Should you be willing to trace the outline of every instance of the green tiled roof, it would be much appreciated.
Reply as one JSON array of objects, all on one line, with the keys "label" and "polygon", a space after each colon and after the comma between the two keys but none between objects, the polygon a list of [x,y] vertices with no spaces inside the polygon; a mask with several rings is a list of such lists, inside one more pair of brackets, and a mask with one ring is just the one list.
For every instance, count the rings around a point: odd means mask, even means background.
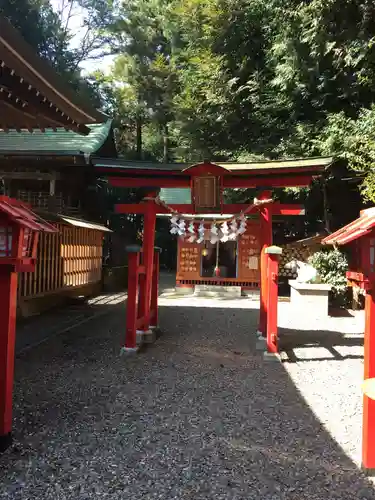
[{"label": "green tiled roof", "polygon": [[160,191],[159,196],[161,200],[168,204],[192,204],[191,193],[191,188],[162,188]]},{"label": "green tiled roof", "polygon": [[88,125],[90,132],[86,137],[72,131],[67,131],[63,128],[57,128],[55,132],[51,129],[45,129],[45,133],[39,130],[34,130],[32,133],[26,130],[18,132],[16,130],[0,131],[0,154],[3,152],[32,152],[75,153],[92,154],[98,151],[108,137],[111,128],[112,120],[109,120],[104,123],[93,124]]}]

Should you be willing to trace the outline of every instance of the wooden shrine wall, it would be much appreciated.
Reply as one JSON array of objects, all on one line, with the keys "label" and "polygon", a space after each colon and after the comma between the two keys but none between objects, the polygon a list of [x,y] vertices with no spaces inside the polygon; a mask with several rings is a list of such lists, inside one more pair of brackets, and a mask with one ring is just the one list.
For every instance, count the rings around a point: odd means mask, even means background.
[{"label": "wooden shrine wall", "polygon": [[178,250],[176,282],[180,285],[209,284],[221,284],[234,285],[252,288],[258,288],[260,281],[260,254],[261,250],[260,233],[260,228],[258,220],[248,220],[246,233],[239,237],[237,249],[237,277],[233,278],[211,277],[209,278],[201,276],[201,257],[204,244],[190,243],[183,239],[178,239]]},{"label": "wooden shrine wall", "polygon": [[61,224],[55,224],[60,231],[56,233],[41,233],[39,242],[35,273],[19,273],[18,294],[19,315],[28,316],[49,309],[64,300],[69,296],[83,295],[88,296],[101,291],[103,231]]}]

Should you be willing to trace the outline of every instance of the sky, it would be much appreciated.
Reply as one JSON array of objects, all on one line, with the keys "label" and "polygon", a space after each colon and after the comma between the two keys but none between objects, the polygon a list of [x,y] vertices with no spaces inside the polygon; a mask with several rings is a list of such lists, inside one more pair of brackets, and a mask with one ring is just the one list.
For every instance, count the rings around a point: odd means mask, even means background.
[{"label": "sky", "polygon": [[[82,29],[85,16],[85,11],[76,4],[69,19],[69,28],[70,32],[75,34],[72,39],[71,44],[72,48],[79,46],[81,40],[85,33],[85,29]],[[84,61],[80,66],[83,73],[89,73],[95,70],[99,69],[107,73],[113,61],[113,56],[107,56],[107,57],[99,59]],[[62,8],[64,5],[68,6],[68,0],[50,0],[53,9],[57,12],[61,12]],[[62,15],[63,20],[65,21],[68,14],[68,9],[65,8]]]}]

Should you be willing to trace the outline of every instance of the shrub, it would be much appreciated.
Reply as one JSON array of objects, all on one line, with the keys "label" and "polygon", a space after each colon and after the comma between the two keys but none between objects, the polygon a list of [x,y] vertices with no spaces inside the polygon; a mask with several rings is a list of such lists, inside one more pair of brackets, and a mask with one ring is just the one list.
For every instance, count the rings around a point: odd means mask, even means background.
[{"label": "shrub", "polygon": [[325,250],[314,253],[309,259],[309,263],[318,271],[321,282],[332,286],[331,293],[333,300],[342,304],[346,302],[347,288],[346,272],[348,269],[348,262],[344,253],[337,249]]}]

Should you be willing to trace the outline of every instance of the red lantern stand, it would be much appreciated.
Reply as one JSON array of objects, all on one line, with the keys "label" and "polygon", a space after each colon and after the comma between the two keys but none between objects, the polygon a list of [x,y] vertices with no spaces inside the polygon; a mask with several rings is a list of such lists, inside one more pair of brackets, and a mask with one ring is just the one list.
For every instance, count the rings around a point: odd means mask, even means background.
[{"label": "red lantern stand", "polygon": [[373,475],[375,471],[375,398],[374,392],[375,384],[375,208],[361,211],[360,217],[351,223],[325,238],[321,243],[342,246],[354,243],[359,246],[359,259],[354,268],[346,273],[348,284],[358,287],[366,292],[365,307],[364,357],[364,381],[363,412],[362,443],[362,467],[369,474]]},{"label": "red lantern stand", "polygon": [[28,206],[15,199],[0,195],[0,451],[4,451],[12,442],[12,402],[14,371],[15,339],[17,300],[17,272],[31,272],[35,270],[36,257],[39,233],[42,231],[47,232],[57,232],[56,228],[42,219],[30,210]]}]

